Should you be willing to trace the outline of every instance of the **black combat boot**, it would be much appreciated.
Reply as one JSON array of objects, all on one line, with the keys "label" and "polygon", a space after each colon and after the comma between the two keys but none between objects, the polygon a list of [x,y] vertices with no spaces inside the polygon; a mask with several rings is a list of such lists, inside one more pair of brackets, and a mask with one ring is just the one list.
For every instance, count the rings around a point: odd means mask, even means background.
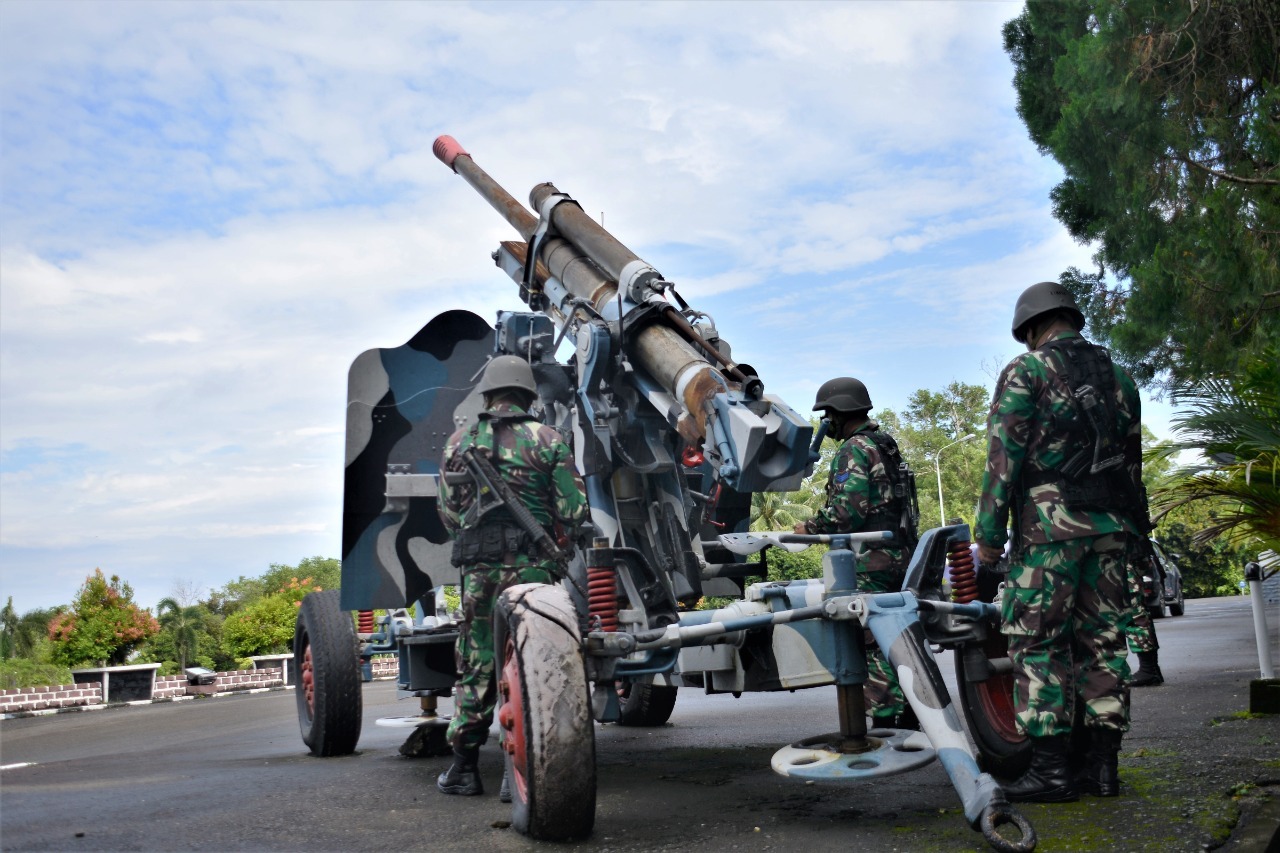
[{"label": "black combat boot", "polygon": [[1014,802],[1042,802],[1049,803],[1077,801],[1079,793],[1068,766],[1068,735],[1032,737],[1032,757],[1030,766],[1024,775],[1017,780],[1002,787],[1008,799]]},{"label": "black combat boot", "polygon": [[1129,687],[1135,687],[1159,686],[1165,682],[1158,662],[1158,651],[1153,650],[1149,652],[1137,652],[1140,665],[1138,670],[1130,680]]},{"label": "black combat boot", "polygon": [[455,747],[453,765],[438,777],[437,786],[442,793],[452,795],[473,796],[483,794],[483,787],[477,766],[479,747],[463,748]]},{"label": "black combat boot", "polygon": [[1121,731],[1113,729],[1092,728],[1090,745],[1085,768],[1079,779],[1082,792],[1100,797],[1114,797],[1119,795],[1118,755],[1123,735]]}]

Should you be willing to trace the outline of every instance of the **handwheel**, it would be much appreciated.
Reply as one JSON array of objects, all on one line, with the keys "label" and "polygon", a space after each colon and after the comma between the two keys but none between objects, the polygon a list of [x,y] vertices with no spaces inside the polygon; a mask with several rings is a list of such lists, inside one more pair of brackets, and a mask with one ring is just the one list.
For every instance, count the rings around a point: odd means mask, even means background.
[{"label": "handwheel", "polygon": [[955,650],[956,675],[960,694],[960,703],[979,753],[980,763],[985,771],[1002,778],[1017,778],[1028,768],[1031,757],[1031,742],[1016,726],[1013,698],[1013,677],[1009,674],[991,674],[983,680],[971,680],[966,673],[963,658],[966,650],[979,652],[988,660],[1007,659],[1007,641],[1002,634],[993,631],[982,643],[963,646]]},{"label": "handwheel", "polygon": [[296,621],[293,649],[298,669],[298,682],[295,692],[302,739],[313,755],[325,757],[347,755],[354,751],[359,738],[362,718],[362,689],[357,639],[351,615],[341,609],[338,589],[309,593],[302,601]]},{"label": "handwheel", "polygon": [[596,792],[594,729],[577,625],[577,615],[568,594],[561,587],[525,583],[508,589],[500,597],[494,612],[495,667],[498,680],[498,719],[502,732],[507,771],[510,775],[514,828],[536,839],[562,841],[589,836],[594,824]]},{"label": "handwheel", "polygon": [[622,726],[655,727],[665,725],[673,712],[679,688],[671,686],[624,681],[619,684],[618,692],[621,708],[621,714],[617,722]]}]

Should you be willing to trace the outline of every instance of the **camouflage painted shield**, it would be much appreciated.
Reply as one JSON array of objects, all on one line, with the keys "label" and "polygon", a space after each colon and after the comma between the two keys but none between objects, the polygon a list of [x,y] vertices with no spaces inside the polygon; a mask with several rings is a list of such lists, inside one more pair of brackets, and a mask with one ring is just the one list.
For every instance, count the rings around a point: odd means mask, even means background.
[{"label": "camouflage painted shield", "polygon": [[457,571],[450,563],[449,537],[437,514],[434,480],[446,442],[468,410],[480,408],[478,398],[469,395],[494,346],[494,328],[472,312],[454,310],[437,315],[401,347],[364,351],[349,370],[342,554],[341,605],[345,610],[406,607],[443,582],[458,583]]}]

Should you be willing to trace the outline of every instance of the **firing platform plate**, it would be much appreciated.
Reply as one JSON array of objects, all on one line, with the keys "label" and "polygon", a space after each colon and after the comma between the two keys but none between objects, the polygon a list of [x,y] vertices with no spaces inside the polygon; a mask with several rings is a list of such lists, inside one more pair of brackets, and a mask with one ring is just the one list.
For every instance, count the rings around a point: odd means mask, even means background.
[{"label": "firing platform plate", "polygon": [[450,721],[449,717],[439,715],[427,716],[382,717],[375,720],[375,725],[396,728],[415,728],[420,726],[437,724],[447,726]]},{"label": "firing platform plate", "polygon": [[771,759],[772,769],[781,775],[815,781],[855,781],[913,771],[936,759],[936,753],[926,735],[918,731],[882,728],[868,730],[867,740],[871,748],[864,752],[849,753],[837,751],[832,745],[840,740],[840,735],[835,733],[806,739],[778,750]]}]

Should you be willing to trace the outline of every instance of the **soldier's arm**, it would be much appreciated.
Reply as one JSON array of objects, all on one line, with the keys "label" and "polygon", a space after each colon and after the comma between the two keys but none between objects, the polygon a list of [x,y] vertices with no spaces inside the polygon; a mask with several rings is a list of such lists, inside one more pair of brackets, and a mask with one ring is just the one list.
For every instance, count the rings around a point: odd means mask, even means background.
[{"label": "soldier's arm", "polygon": [[565,528],[570,530],[580,525],[587,515],[588,509],[584,483],[577,471],[569,445],[558,441],[553,447],[552,462],[553,510],[557,519]]},{"label": "soldier's arm", "polygon": [[446,445],[440,468],[441,475],[438,486],[437,510],[443,524],[450,534],[454,534],[461,528],[462,514],[460,487],[449,487],[444,474],[448,471],[458,470],[456,459],[459,442],[452,438]]},{"label": "soldier's arm", "polygon": [[860,527],[869,512],[870,496],[869,457],[865,450],[851,441],[841,448],[834,459],[830,476],[836,487],[827,505],[806,523],[806,529],[813,533],[849,532]]},{"label": "soldier's arm", "polygon": [[1030,435],[1030,428],[1035,412],[1035,396],[1032,378],[1022,359],[1016,359],[1006,367],[997,384],[988,421],[988,454],[975,528],[975,538],[980,544],[1001,548],[1008,539],[1007,532],[1011,505],[1025,458]]}]

